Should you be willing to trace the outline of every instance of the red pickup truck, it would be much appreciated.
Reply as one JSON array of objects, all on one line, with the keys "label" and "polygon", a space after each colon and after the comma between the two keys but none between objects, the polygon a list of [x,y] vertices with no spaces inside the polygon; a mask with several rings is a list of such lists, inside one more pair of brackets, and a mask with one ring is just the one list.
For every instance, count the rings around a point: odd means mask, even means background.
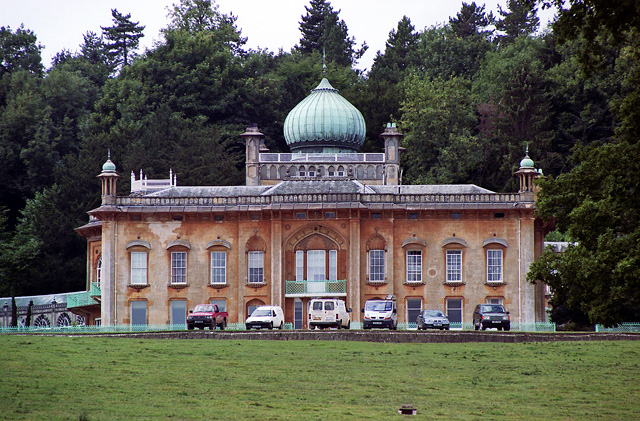
[{"label": "red pickup truck", "polygon": [[203,329],[207,327],[213,331],[218,325],[222,331],[227,326],[228,313],[219,311],[218,305],[213,304],[199,304],[190,313],[187,318],[187,329],[192,330],[196,327]]}]

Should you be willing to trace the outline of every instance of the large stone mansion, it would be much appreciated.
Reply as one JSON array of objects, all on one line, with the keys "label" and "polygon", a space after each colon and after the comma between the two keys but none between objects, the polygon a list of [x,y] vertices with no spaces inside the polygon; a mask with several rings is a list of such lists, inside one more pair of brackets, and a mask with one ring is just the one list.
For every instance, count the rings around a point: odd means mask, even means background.
[{"label": "large stone mansion", "polygon": [[520,192],[499,194],[474,185],[402,185],[399,158],[402,134],[390,123],[381,135],[384,140],[384,153],[357,153],[364,139],[365,128],[363,116],[324,79],[310,94],[288,114],[283,130],[292,153],[269,153],[257,126],[249,127],[241,136],[246,146],[246,186],[179,186],[173,173],[165,180],[151,180],[131,174],[131,194],[118,196],[116,166],[109,158],[98,177],[102,180],[102,204],[89,212],[92,221],[76,230],[87,239],[87,296],[67,306],[90,324],[115,325],[142,324],[184,324],[187,312],[199,303],[216,303],[229,312],[229,323],[242,323],[256,306],[267,304],[283,306],[286,322],[297,328],[307,328],[307,304],[313,297],[339,297],[347,302],[353,322],[360,321],[365,300],[393,295],[397,296],[399,323],[414,322],[420,309],[440,309],[455,323],[470,323],[475,304],[501,303],[510,311],[512,323],[545,322],[546,287],[525,280],[530,265],[542,252],[546,227],[535,214],[533,180],[538,174],[530,157],[521,160],[519,172]]}]

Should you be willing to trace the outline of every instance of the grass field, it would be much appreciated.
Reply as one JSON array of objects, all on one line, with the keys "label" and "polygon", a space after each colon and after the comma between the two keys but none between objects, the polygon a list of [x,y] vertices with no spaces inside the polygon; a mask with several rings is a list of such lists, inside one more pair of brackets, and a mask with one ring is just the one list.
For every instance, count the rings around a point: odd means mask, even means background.
[{"label": "grass field", "polygon": [[166,418],[183,419],[372,419],[407,418],[396,411],[403,404],[412,404],[419,412],[409,419],[439,418],[546,419],[637,419],[640,413],[640,341],[502,344],[486,343],[460,344],[398,344],[322,341],[158,340],[123,338],[13,336],[4,334],[0,338],[0,419],[65,420],[148,419]]}]

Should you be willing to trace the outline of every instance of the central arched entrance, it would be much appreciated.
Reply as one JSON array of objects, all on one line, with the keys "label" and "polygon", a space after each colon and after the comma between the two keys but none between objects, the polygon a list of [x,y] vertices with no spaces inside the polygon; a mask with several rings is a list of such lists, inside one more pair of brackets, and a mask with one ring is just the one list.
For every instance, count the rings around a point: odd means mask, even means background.
[{"label": "central arched entrance", "polygon": [[336,231],[322,225],[309,225],[293,233],[285,242],[285,318],[297,328],[306,328],[306,322],[308,311],[308,304],[310,299],[318,297],[336,297],[346,300],[347,294],[347,240]]}]

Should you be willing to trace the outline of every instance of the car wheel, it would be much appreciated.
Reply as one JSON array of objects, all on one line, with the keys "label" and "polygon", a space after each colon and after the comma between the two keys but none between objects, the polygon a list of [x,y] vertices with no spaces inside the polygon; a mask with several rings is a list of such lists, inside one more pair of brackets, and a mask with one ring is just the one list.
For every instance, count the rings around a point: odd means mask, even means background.
[{"label": "car wheel", "polygon": [[227,322],[226,319],[223,319],[222,323],[219,324],[220,328],[220,330],[225,330]]},{"label": "car wheel", "polygon": [[350,329],[350,320],[347,324],[348,325],[344,328],[349,329]]},{"label": "car wheel", "polygon": [[342,320],[338,320],[340,321],[337,321],[336,325],[337,329],[341,329],[343,327],[342,322]]},{"label": "car wheel", "polygon": [[279,327],[280,331],[281,330],[283,329],[283,325],[284,325],[283,321],[282,321]]},{"label": "car wheel", "polygon": [[504,329],[505,331],[509,331],[510,330],[510,326],[505,326]]},{"label": "car wheel", "polygon": [[271,322],[268,328],[270,330],[274,329],[273,328],[273,322]]},{"label": "car wheel", "polygon": [[187,329],[189,330],[193,330],[194,328],[194,326],[192,325],[187,325]]},{"label": "car wheel", "polygon": [[483,331],[487,329],[488,328],[484,325],[481,325],[481,327]]},{"label": "car wheel", "polygon": [[474,324],[474,328],[475,330],[479,330],[480,328],[480,324]]},{"label": "car wheel", "polygon": [[445,327],[444,329],[448,331],[450,328],[451,327]]}]

